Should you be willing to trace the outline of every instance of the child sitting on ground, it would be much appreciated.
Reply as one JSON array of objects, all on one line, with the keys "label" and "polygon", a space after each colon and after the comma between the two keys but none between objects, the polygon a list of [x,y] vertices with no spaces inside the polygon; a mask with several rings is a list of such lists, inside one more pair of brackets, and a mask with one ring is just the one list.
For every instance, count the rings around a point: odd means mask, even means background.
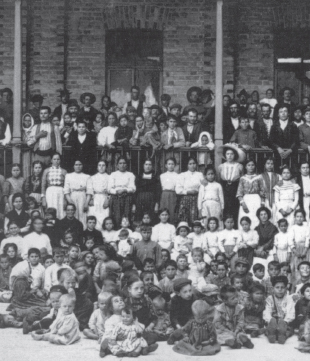
[{"label": "child sitting on ground", "polygon": [[238,304],[242,305],[243,306],[245,305],[247,301],[249,296],[248,292],[243,291],[244,285],[244,277],[240,275],[236,274],[234,274],[231,278],[231,284],[236,290],[238,294]]},{"label": "child sitting on ground", "polygon": [[174,282],[176,278],[177,267],[177,263],[175,261],[172,260],[168,261],[164,264],[165,270],[165,277],[160,281],[159,282],[159,286],[163,292],[169,293],[171,295],[174,291]]},{"label": "child sitting on ground", "polygon": [[272,278],[280,275],[280,271],[281,271],[279,262],[276,261],[272,261],[268,263],[268,273],[269,277],[268,278],[263,280],[262,283],[264,285],[266,292],[267,296],[272,295],[273,295],[273,289],[274,291],[272,284]]},{"label": "child sitting on ground", "polygon": [[154,325],[153,332],[156,333],[157,337],[158,337],[158,341],[167,341],[170,336],[174,330],[171,324],[169,313],[166,312],[166,302],[164,298],[162,297],[155,297],[152,301],[156,313],[157,319]]},{"label": "child sitting on ground", "polygon": [[226,285],[222,287],[220,294],[223,303],[216,307],[214,319],[218,341],[222,345],[226,345],[234,349],[239,349],[243,346],[250,349],[254,348],[254,345],[244,332],[244,307],[238,304],[238,295],[236,290],[233,286]]},{"label": "child sitting on ground", "polygon": [[68,294],[66,294],[61,296],[59,301],[60,305],[59,311],[55,320],[50,327],[50,330],[46,331],[34,331],[31,333],[32,337],[36,340],[41,340],[48,341],[51,343],[62,345],[69,345],[74,343],[80,340],[79,323],[76,317],[73,312],[75,305],[75,296]]},{"label": "child sitting on ground", "polygon": [[181,354],[190,355],[200,356],[205,355],[213,355],[217,353],[221,350],[221,346],[217,342],[217,337],[214,325],[207,318],[209,306],[206,302],[201,300],[198,300],[193,303],[191,308],[193,313],[194,319],[187,322],[185,326],[182,329],[183,339],[176,344],[173,348],[174,351]]},{"label": "child sitting on ground", "polygon": [[273,295],[268,296],[266,300],[266,307],[263,316],[266,323],[268,324],[267,329],[267,336],[270,343],[275,343],[277,339],[279,344],[284,344],[287,338],[293,335],[294,331],[290,324],[295,318],[295,305],[292,297],[287,295],[287,289],[288,281],[285,276],[276,276],[271,279],[271,281],[273,288]]},{"label": "child sitting on ground", "polygon": [[112,295],[112,293],[106,292],[101,292],[98,296],[98,309],[94,310],[89,320],[88,326],[90,327],[83,330],[83,334],[88,338],[96,340],[100,343],[103,335],[104,333],[104,326],[105,322],[108,318],[107,309],[106,310],[108,300]]},{"label": "child sitting on ground", "polygon": [[264,327],[263,312],[265,308],[265,290],[263,285],[254,282],[249,291],[249,296],[245,303],[244,307],[245,325],[245,332],[251,335],[251,338],[257,337],[264,332]]}]

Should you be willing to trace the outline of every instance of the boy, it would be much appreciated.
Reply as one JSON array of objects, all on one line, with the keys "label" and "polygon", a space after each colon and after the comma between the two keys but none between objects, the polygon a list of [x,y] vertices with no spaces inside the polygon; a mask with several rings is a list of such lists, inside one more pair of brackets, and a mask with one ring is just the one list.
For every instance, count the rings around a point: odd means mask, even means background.
[{"label": "boy", "polygon": [[177,264],[175,261],[171,260],[165,263],[165,267],[166,275],[160,282],[159,280],[159,286],[162,290],[164,292],[171,294],[174,292],[174,282],[176,278],[177,268]]},{"label": "boy", "polygon": [[103,240],[102,233],[98,230],[96,228],[97,220],[95,216],[88,216],[86,220],[86,226],[87,226],[86,230],[83,231],[82,236],[83,240],[83,244],[82,248],[85,247],[86,240],[89,239],[93,239],[95,244],[97,245],[101,245],[103,244]]},{"label": "boy", "polygon": [[9,258],[7,255],[3,254],[1,255],[0,256],[0,302],[9,302],[10,299],[13,293],[9,291],[9,280],[12,269],[10,265]]},{"label": "boy", "polygon": [[128,118],[126,115],[122,115],[119,120],[119,128],[116,130],[115,135],[115,145],[117,146],[121,146],[126,154],[127,159],[130,159],[129,148],[129,141],[131,138],[133,134],[134,122],[131,127],[128,124]]},{"label": "boy", "polygon": [[197,298],[202,300],[206,302],[209,305],[208,320],[213,323],[215,311],[215,307],[219,304],[219,297],[218,299],[219,294],[219,290],[218,286],[212,284],[208,284],[202,285],[204,284],[198,284],[197,290],[196,292]]},{"label": "boy", "polygon": [[207,284],[210,283],[211,283],[215,276],[217,276],[217,268],[218,264],[217,260],[211,260],[210,265],[210,272],[205,279]]},{"label": "boy", "polygon": [[150,258],[154,260],[156,267],[159,267],[161,263],[161,248],[157,242],[151,241],[152,227],[147,225],[141,225],[141,231],[142,241],[137,242],[133,245],[132,250],[132,256],[137,268],[141,269],[143,263],[146,258]]},{"label": "boy", "polygon": [[212,278],[211,283],[217,286],[220,288],[225,285],[230,285],[230,280],[228,276],[227,277],[228,266],[226,262],[219,262],[217,266],[217,275]]},{"label": "boy", "polygon": [[158,286],[159,284],[159,283],[156,271],[154,259],[150,258],[146,258],[143,262],[143,270],[146,271],[152,272],[153,275],[154,285]]},{"label": "boy", "polygon": [[242,276],[244,281],[243,290],[246,291],[250,288],[253,282],[252,274],[249,273],[250,265],[247,259],[243,257],[240,257],[236,260],[235,265],[235,274]]},{"label": "boy", "polygon": [[188,264],[186,255],[182,254],[179,254],[176,259],[177,267],[176,278],[188,278]]},{"label": "boy", "polygon": [[193,316],[191,307],[195,299],[192,289],[192,281],[185,278],[177,278],[174,283],[174,288],[175,296],[171,300],[171,307],[170,316],[172,325],[176,330],[171,335],[168,340],[168,344],[172,345],[174,342],[183,338],[182,328]]},{"label": "boy", "polygon": [[240,121],[240,127],[241,129],[236,130],[230,140],[230,142],[236,143],[240,146],[245,150],[250,150],[250,149],[258,147],[257,135],[255,131],[250,128],[249,124],[249,120],[246,118],[241,118]]},{"label": "boy", "polygon": [[121,229],[118,236],[119,239],[118,244],[118,250],[117,252],[121,257],[126,258],[131,252],[132,246],[132,242],[130,238],[129,240],[129,233],[128,229]]},{"label": "boy", "polygon": [[300,290],[305,283],[309,283],[310,281],[310,262],[306,261],[301,261],[303,262],[300,262],[297,269],[298,269],[300,275],[296,281],[295,280],[294,289],[294,293],[300,293]]},{"label": "boy", "polygon": [[59,301],[60,297],[64,294],[67,294],[68,292],[63,286],[57,285],[55,285],[50,288],[49,301],[52,308],[48,314],[40,320],[36,321],[31,325],[30,326],[29,317],[24,317],[23,322],[23,334],[27,334],[30,332],[37,330],[47,330],[56,318],[59,308]]},{"label": "boy", "polygon": [[65,251],[64,250],[60,248],[55,248],[53,254],[53,258],[55,263],[53,263],[50,267],[46,268],[45,273],[45,275],[44,288],[46,292],[49,292],[51,287],[55,285],[58,285],[57,274],[58,270],[62,268],[70,268],[70,267],[64,264]]},{"label": "boy", "polygon": [[234,349],[239,349],[243,346],[247,348],[251,349],[255,346],[253,344],[244,332],[244,307],[238,304],[238,294],[235,288],[228,285],[222,287],[220,294],[223,303],[216,307],[214,319],[214,323],[218,337],[218,342],[222,345],[226,345]]},{"label": "boy", "polygon": [[274,276],[271,280],[273,288],[273,295],[268,296],[266,300],[266,306],[265,310],[263,314],[264,319],[268,325],[267,328],[267,336],[270,343],[275,343],[277,339],[279,344],[284,344],[287,338],[293,335],[294,329],[288,325],[295,319],[295,305],[292,297],[287,295],[287,289],[288,281],[285,276]]},{"label": "boy", "polygon": [[238,294],[238,304],[245,306],[246,303],[248,299],[249,295],[247,292],[243,291],[244,284],[244,280],[243,276],[236,274],[231,277],[231,284],[236,290]]},{"label": "boy", "polygon": [[272,282],[272,278],[276,276],[279,276],[280,272],[281,271],[279,262],[275,261],[272,261],[268,263],[268,271],[269,277],[266,279],[262,281],[262,285],[264,285],[266,292],[267,296],[272,295],[273,295],[273,289]]},{"label": "boy", "polygon": [[259,263],[256,263],[253,267],[253,271],[254,275],[253,277],[253,281],[257,282],[261,284],[263,283],[263,281],[265,274],[265,266]]}]

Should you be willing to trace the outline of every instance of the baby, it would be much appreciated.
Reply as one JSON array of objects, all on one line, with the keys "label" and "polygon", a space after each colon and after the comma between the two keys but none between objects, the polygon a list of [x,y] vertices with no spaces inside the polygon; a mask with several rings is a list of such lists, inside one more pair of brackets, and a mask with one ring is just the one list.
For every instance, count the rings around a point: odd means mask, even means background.
[{"label": "baby", "polygon": [[169,337],[174,330],[171,324],[170,317],[168,313],[166,311],[166,302],[164,298],[162,297],[155,297],[152,302],[156,312],[157,318],[154,327],[152,331],[157,334],[158,340],[159,341],[167,341]]},{"label": "baby", "polygon": [[75,304],[75,297],[70,294],[66,294],[61,296],[59,301],[60,305],[59,311],[55,320],[50,327],[50,330],[46,331],[35,331],[31,333],[32,337],[36,340],[40,340],[49,341],[50,343],[62,345],[69,345],[74,343],[80,340],[79,323],[76,317],[73,312]]}]

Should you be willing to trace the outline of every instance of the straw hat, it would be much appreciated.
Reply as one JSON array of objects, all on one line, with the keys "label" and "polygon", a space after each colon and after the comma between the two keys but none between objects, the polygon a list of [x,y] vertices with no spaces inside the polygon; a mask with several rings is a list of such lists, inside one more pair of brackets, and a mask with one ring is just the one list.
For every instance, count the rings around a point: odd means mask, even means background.
[{"label": "straw hat", "polygon": [[225,154],[227,150],[231,150],[234,152],[235,156],[235,161],[239,161],[237,162],[242,163],[245,161],[246,157],[246,155],[244,151],[240,148],[239,148],[238,144],[234,143],[228,143],[224,145],[223,145],[218,148],[218,154],[222,155],[222,156],[225,160]]}]

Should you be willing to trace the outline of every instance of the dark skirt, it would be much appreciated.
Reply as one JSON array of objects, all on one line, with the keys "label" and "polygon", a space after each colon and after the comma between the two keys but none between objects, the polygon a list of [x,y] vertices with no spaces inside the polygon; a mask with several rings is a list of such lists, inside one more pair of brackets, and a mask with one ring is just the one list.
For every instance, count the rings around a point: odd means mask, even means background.
[{"label": "dark skirt", "polygon": [[248,248],[243,248],[239,250],[238,251],[238,256],[239,258],[242,257],[247,259],[250,265],[251,268],[253,264],[254,252],[254,248],[250,247],[246,247]]},{"label": "dark skirt", "polygon": [[198,204],[197,206],[198,200],[198,194],[194,195],[186,195],[180,196],[178,211],[178,221],[184,221],[188,222],[189,226],[196,220],[198,219]]},{"label": "dark skirt", "polygon": [[143,214],[146,212],[150,214],[152,220],[154,221],[154,214],[155,200],[155,196],[154,192],[138,192],[137,196],[136,197],[136,204],[135,202],[136,207],[135,220],[141,222],[142,220]]},{"label": "dark skirt", "polygon": [[133,200],[133,195],[131,194],[122,194],[121,196],[117,195],[111,195],[111,200],[110,209],[111,215],[114,221],[114,223],[117,228],[120,228],[121,224],[122,217],[124,216],[129,218],[130,221],[131,217],[131,212]]},{"label": "dark skirt", "polygon": [[177,218],[175,213],[176,213],[177,196],[175,192],[176,191],[163,191],[161,195],[160,206],[161,211],[162,209],[166,208],[168,209],[170,214],[169,221],[170,223],[175,225]]},{"label": "dark skirt", "polygon": [[238,220],[239,206],[239,202],[236,196],[238,188],[239,181],[232,182],[222,181],[222,184],[224,196],[224,218],[228,215],[232,215],[234,219],[235,225],[234,225],[237,230],[238,227]]}]

